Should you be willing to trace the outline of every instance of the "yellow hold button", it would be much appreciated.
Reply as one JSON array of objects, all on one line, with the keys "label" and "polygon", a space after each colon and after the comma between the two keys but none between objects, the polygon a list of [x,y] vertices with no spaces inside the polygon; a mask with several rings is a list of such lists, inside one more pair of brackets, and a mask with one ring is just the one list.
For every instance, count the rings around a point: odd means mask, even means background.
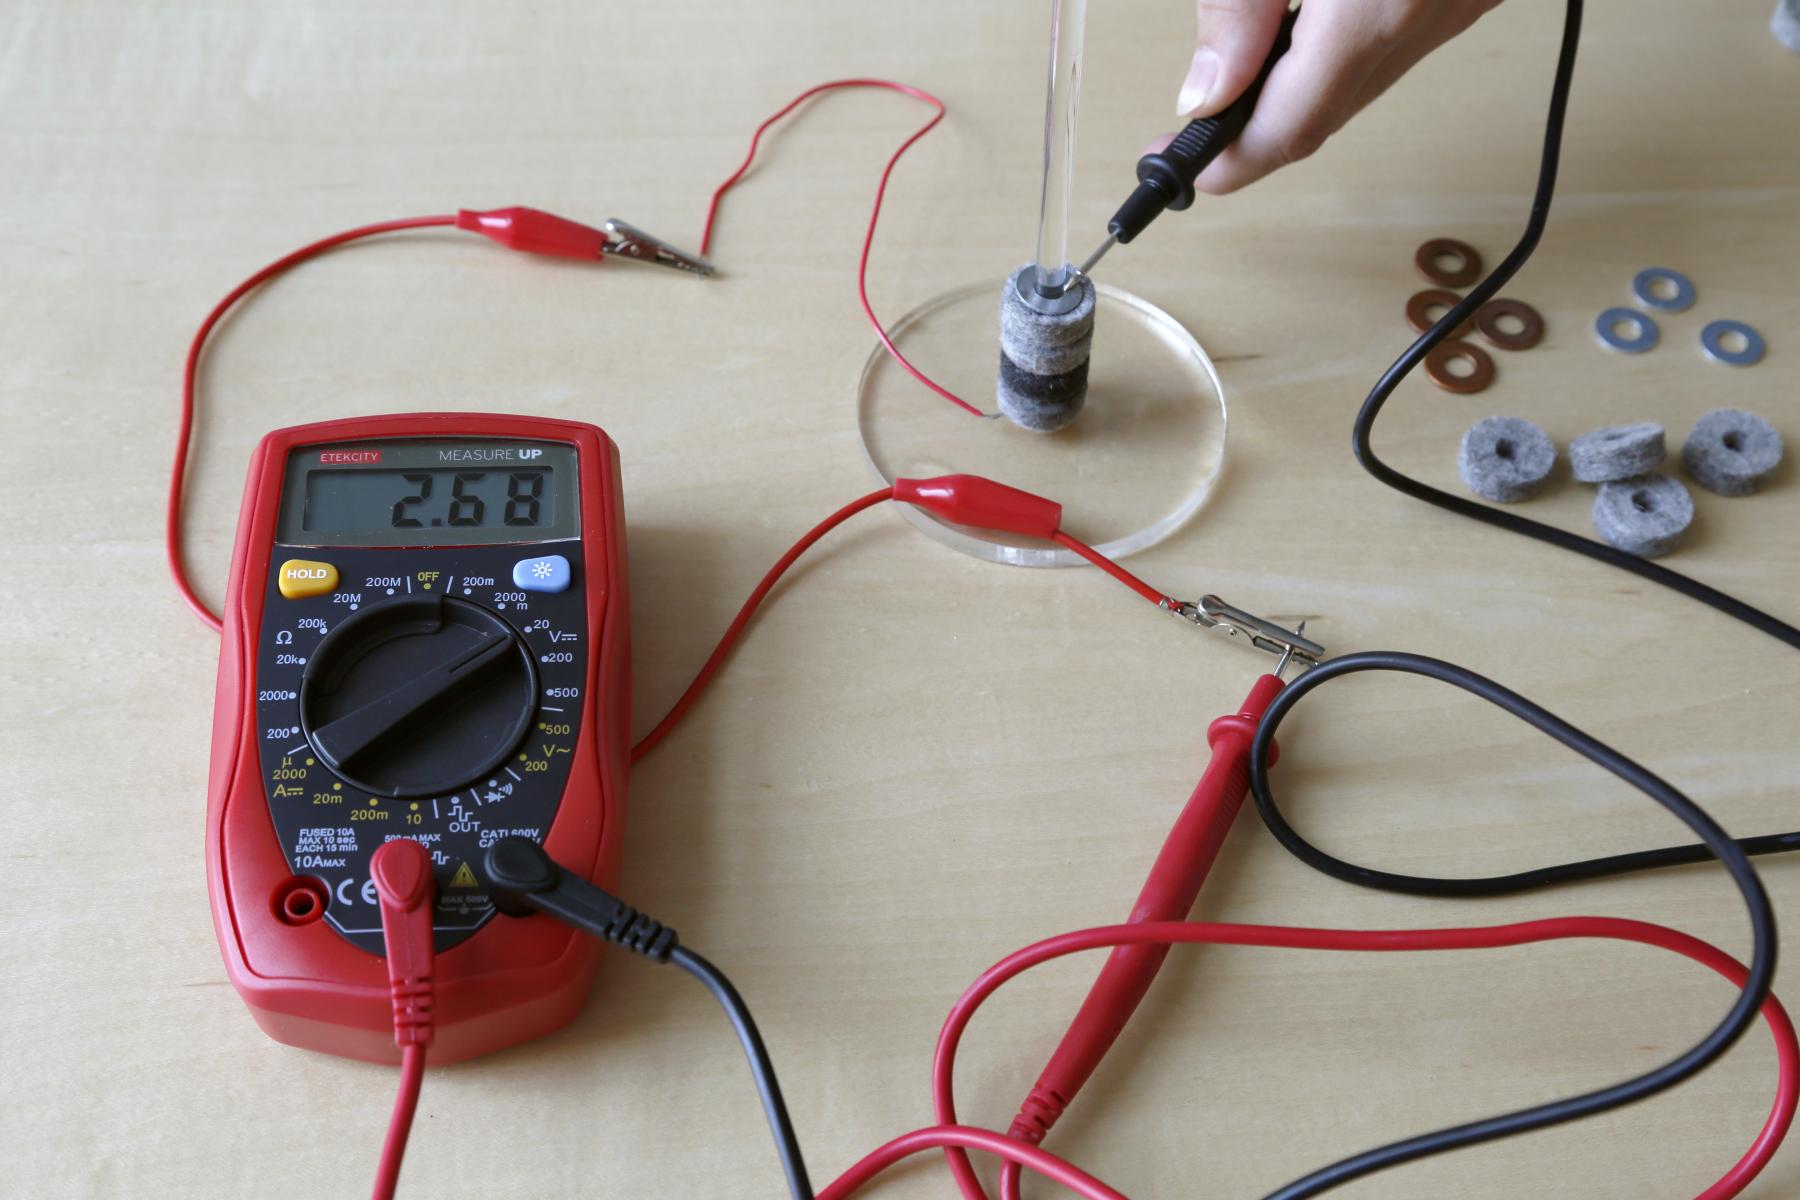
[{"label": "yellow hold button", "polygon": [[329,593],[335,590],[339,583],[339,572],[333,564],[309,560],[291,559],[281,564],[278,574],[278,585],[281,595],[288,599],[297,599]]}]

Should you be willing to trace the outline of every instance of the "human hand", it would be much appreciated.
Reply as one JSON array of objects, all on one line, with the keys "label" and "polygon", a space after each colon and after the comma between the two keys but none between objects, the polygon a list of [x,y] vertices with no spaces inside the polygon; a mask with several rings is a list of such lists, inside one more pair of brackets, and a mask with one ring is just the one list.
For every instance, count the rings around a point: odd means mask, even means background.
[{"label": "human hand", "polygon": [[[1196,190],[1217,194],[1233,192],[1276,169],[1308,157],[1348,121],[1432,51],[1469,27],[1501,0],[1303,0],[1293,33],[1291,48],[1274,67],[1245,131],[1198,177]],[[1289,0],[1197,0],[1199,30],[1196,50],[1175,106],[1182,120],[1214,115],[1240,96],[1257,75],[1270,50]],[[1170,140],[1166,136],[1151,147],[1160,150]]]}]

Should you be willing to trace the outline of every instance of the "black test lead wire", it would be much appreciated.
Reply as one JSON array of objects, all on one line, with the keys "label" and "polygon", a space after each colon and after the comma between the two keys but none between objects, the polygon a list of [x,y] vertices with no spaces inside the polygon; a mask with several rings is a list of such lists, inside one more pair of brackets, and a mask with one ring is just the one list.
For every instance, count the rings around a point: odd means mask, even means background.
[{"label": "black test lead wire", "polygon": [[[1751,924],[1753,950],[1744,986],[1724,1019],[1689,1050],[1658,1067],[1617,1084],[1562,1099],[1405,1138],[1334,1162],[1269,1193],[1265,1200],[1303,1200],[1360,1177],[1421,1158],[1583,1118],[1639,1101],[1681,1083],[1723,1056],[1753,1022],[1770,989],[1777,956],[1776,922],[1767,894],[1746,854],[1706,812],[1674,787],[1634,761],[1520,695],[1465,668],[1424,656],[1395,652],[1370,652],[1345,655],[1309,669],[1275,696],[1258,728],[1251,750],[1250,788],[1266,820],[1273,807],[1268,764],[1275,732],[1288,712],[1309,692],[1336,677],[1364,671],[1390,671],[1422,676],[1456,686],[1506,711],[1643,792],[1692,829],[1731,876],[1743,898]],[[1284,839],[1284,845],[1308,862],[1313,861]],[[1571,0],[1571,10],[1579,11],[1579,0]]]},{"label": "black test lead wire", "polygon": [[670,951],[668,961],[701,982],[725,1010],[747,1058],[789,1187],[792,1200],[812,1200],[814,1194],[797,1136],[783,1099],[771,1057],[745,1002],[725,974],[702,956],[677,944]]}]

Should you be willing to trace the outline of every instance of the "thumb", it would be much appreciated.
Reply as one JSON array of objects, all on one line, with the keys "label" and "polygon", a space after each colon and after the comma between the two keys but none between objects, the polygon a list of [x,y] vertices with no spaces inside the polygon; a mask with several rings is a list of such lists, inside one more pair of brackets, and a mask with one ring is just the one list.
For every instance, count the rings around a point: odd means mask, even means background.
[{"label": "thumb", "polygon": [[1198,30],[1196,49],[1176,103],[1177,117],[1189,119],[1214,115],[1238,98],[1256,77],[1274,41],[1289,0],[1197,0]]}]

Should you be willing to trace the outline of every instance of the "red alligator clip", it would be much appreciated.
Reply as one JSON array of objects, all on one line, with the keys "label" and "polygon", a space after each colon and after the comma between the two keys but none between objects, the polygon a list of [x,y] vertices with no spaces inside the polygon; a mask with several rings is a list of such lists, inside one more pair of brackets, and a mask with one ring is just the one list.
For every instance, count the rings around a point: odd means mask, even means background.
[{"label": "red alligator clip", "polygon": [[595,262],[606,255],[617,255],[685,271],[702,276],[714,275],[714,268],[704,259],[687,253],[623,221],[609,218],[600,229],[533,208],[514,206],[490,210],[459,210],[456,219],[456,227],[480,234],[508,248],[525,253]]}]

